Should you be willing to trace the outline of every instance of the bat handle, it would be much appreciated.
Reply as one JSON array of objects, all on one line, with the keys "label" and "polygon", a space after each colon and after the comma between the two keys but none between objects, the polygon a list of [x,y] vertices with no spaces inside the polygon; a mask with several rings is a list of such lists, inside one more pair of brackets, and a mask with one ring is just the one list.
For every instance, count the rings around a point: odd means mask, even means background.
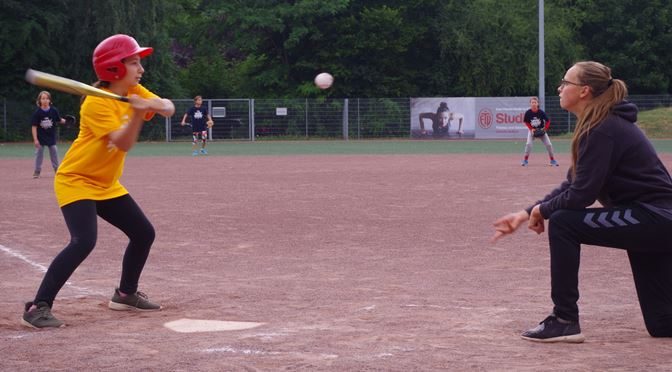
[{"label": "bat handle", "polygon": [[129,101],[128,97],[122,96],[120,96],[119,99],[120,101],[125,102],[129,102]]}]

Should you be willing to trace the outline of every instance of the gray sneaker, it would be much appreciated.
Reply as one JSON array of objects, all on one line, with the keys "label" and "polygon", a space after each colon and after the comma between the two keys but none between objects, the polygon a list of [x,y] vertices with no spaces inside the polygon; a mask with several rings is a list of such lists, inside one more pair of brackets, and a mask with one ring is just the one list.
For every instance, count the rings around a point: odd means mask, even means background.
[{"label": "gray sneaker", "polygon": [[31,176],[35,179],[40,177],[40,171],[36,171],[38,170],[34,171],[33,176]]},{"label": "gray sneaker", "polygon": [[33,302],[26,303],[21,323],[25,326],[38,329],[50,327],[57,328],[66,326],[63,322],[54,317],[51,312],[51,309],[46,302],[38,302],[35,309],[30,310],[33,305]]},{"label": "gray sneaker", "polygon": [[116,288],[113,297],[108,303],[108,307],[113,310],[124,311],[156,311],[161,310],[161,306],[150,301],[145,293],[138,291],[134,294],[131,295],[121,296],[118,288]]}]

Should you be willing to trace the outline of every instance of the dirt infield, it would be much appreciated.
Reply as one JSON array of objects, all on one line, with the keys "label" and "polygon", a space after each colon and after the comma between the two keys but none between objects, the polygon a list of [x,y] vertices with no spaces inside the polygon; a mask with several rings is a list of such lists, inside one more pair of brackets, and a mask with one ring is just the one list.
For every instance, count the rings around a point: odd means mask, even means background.
[{"label": "dirt infield", "polygon": [[[518,155],[439,155],[224,157],[129,157],[122,182],[145,211],[157,230],[157,238],[141,281],[141,288],[166,307],[162,312],[143,314],[113,312],[105,305],[118,281],[125,236],[100,221],[98,246],[63,289],[55,303],[54,314],[67,323],[66,329],[32,331],[18,325],[23,301],[31,299],[51,259],[67,242],[68,234],[53,195],[51,171],[43,171],[43,178],[32,180],[32,159],[0,159],[0,338],[0,370],[154,370],[177,371],[331,370],[338,371],[490,370],[536,371],[543,370],[669,370],[672,340],[653,339],[645,332],[625,252],[587,246],[583,251],[581,278],[582,329],[588,340],[581,345],[542,345],[521,340],[518,334],[544,318],[550,310],[547,238],[524,230],[492,247],[488,241],[492,233],[491,222],[502,214],[524,207],[563,180],[568,158],[560,156],[561,168],[547,167],[542,155],[532,156],[530,168],[520,167]],[[163,326],[180,318],[264,323],[256,328],[232,331],[178,333]],[[665,154],[664,161],[672,169],[672,156]]]}]

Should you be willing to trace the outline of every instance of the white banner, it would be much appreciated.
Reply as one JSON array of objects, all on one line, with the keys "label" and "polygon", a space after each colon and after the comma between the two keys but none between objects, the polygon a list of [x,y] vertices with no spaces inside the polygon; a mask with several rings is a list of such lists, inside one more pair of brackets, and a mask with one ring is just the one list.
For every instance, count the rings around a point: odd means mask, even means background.
[{"label": "white banner", "polygon": [[426,138],[449,139],[504,139],[515,138],[524,139],[527,135],[527,128],[523,121],[525,111],[529,109],[529,97],[451,97],[437,98],[411,98],[411,137],[419,139]]},{"label": "white banner", "polygon": [[457,139],[464,138],[474,138],[476,132],[474,110],[475,112],[474,98],[464,97],[452,97],[450,98],[411,98],[410,104],[411,112],[411,137],[420,139],[425,138]]}]

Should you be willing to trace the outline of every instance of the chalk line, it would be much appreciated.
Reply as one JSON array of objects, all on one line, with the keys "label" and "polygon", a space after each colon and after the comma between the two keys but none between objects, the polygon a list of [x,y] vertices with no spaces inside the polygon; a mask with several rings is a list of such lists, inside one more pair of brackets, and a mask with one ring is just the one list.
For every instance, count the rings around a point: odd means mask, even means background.
[{"label": "chalk line", "polygon": [[[10,248],[0,244],[0,250],[12,257],[17,258],[22,261],[28,264],[39,271],[43,273],[47,273],[47,267],[36,262],[30,259],[24,255]],[[101,292],[97,291],[84,287],[73,285],[69,280],[64,284],[84,295],[100,295],[105,296],[105,294]]]}]

